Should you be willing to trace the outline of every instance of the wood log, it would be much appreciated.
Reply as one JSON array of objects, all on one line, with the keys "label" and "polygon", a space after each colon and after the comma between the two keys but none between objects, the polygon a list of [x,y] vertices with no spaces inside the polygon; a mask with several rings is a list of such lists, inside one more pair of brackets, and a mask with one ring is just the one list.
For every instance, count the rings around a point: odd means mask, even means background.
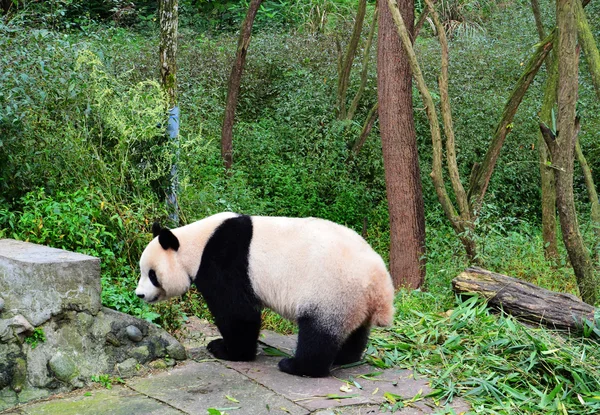
[{"label": "wood log", "polygon": [[455,293],[476,293],[486,298],[491,306],[499,308],[521,320],[538,324],[542,324],[551,328],[565,330],[576,333],[582,331],[586,324],[594,323],[596,308],[582,301],[574,295],[563,293],[554,292],[515,278],[493,272],[472,266],[453,279],[452,284]]}]

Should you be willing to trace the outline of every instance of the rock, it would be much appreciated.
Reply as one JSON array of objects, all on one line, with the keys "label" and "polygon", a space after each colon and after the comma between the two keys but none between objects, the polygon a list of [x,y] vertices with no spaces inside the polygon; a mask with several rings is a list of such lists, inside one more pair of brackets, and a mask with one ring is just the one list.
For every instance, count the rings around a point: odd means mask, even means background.
[{"label": "rock", "polygon": [[3,298],[0,297],[0,314],[3,311],[5,302]]},{"label": "rock", "polygon": [[15,406],[18,402],[17,394],[12,390],[8,388],[2,389],[0,387],[0,412],[8,408]]},{"label": "rock", "polygon": [[23,389],[25,385],[26,381],[27,373],[27,364],[24,358],[16,358],[13,367],[13,374],[11,382],[11,387],[15,392],[20,393]]},{"label": "rock", "polygon": [[157,359],[149,364],[150,367],[154,369],[165,369],[168,367],[165,361],[161,359]]},{"label": "rock", "polygon": [[140,347],[133,348],[128,351],[128,355],[134,358],[140,363],[144,363],[148,361],[150,357],[150,352],[147,346],[138,346]]},{"label": "rock", "polygon": [[41,325],[53,316],[68,310],[87,311],[93,315],[97,314],[101,308],[100,260],[94,257],[30,243],[8,239],[0,239],[0,291],[4,299],[6,308],[24,316],[36,327]]},{"label": "rock", "polygon": [[134,325],[130,325],[126,327],[126,332],[129,339],[134,342],[138,342],[142,340],[143,339],[143,335],[140,329]]},{"label": "rock", "polygon": [[49,363],[49,367],[52,372],[56,378],[66,383],[70,383],[72,379],[78,376],[79,372],[76,366],[72,360],[68,357],[59,352],[50,359]]},{"label": "rock", "polygon": [[166,365],[169,367],[172,367],[176,365],[176,361],[174,359],[170,358],[165,358],[164,360]]},{"label": "rock", "polygon": [[121,344],[118,339],[116,335],[112,332],[108,332],[106,336],[106,342],[114,346],[115,347],[119,347]]},{"label": "rock", "polygon": [[28,387],[18,394],[18,401],[21,403],[27,402],[32,400],[45,398],[49,396],[50,394],[48,390],[44,389]]},{"label": "rock", "polygon": [[137,373],[139,365],[138,361],[132,357],[116,365],[117,372],[120,376],[125,377],[129,377],[133,376]]},{"label": "rock", "polygon": [[7,342],[20,334],[25,333],[33,332],[34,328],[33,327],[26,318],[21,315],[17,315],[9,319],[0,319],[0,342]]},{"label": "rock", "polygon": [[166,349],[168,356],[176,360],[185,360],[187,357],[186,351],[184,347],[178,342],[174,342],[169,344]]}]

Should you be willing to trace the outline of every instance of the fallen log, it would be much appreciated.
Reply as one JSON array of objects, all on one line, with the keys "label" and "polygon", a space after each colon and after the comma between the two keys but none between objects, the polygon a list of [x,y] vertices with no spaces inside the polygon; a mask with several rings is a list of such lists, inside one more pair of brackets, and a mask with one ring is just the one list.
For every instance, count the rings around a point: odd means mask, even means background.
[{"label": "fallen log", "polygon": [[571,332],[581,332],[585,326],[589,326],[594,320],[596,308],[582,301],[574,295],[563,293],[554,292],[515,278],[493,272],[476,267],[467,269],[451,281],[455,293],[476,293],[486,298],[491,306],[498,308],[522,320],[533,323],[542,324],[555,329],[567,330]]}]

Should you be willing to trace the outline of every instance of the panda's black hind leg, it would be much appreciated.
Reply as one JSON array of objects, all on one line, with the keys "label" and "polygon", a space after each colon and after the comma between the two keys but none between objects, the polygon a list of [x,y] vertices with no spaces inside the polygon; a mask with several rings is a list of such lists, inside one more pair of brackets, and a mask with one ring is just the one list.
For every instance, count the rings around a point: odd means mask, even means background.
[{"label": "panda's black hind leg", "polygon": [[299,329],[297,349],[294,357],[284,359],[279,362],[279,367],[281,371],[294,375],[300,376],[319,377],[325,377],[329,375],[330,369],[339,347],[337,338],[329,332],[323,329],[316,319],[312,317],[302,317],[298,319],[298,325]]},{"label": "panda's black hind leg", "polygon": [[341,365],[353,363],[361,360],[362,356],[367,344],[370,328],[367,324],[359,327],[353,332],[350,335],[345,341],[336,356],[334,362],[335,365]]}]

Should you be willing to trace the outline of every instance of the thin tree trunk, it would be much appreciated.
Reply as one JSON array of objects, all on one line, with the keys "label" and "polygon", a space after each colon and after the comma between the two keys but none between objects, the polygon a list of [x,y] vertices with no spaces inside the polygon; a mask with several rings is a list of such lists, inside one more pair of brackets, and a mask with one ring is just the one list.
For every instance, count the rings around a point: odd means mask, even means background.
[{"label": "thin tree trunk", "polygon": [[517,110],[527,90],[552,47],[552,42],[555,35],[554,31],[539,43],[537,48],[527,65],[525,71],[520,78],[508,101],[505,106],[502,117],[495,132],[487,152],[481,164],[474,166],[469,187],[468,198],[474,212],[479,212],[497,160],[506,137],[512,128],[512,123]]},{"label": "thin tree trunk", "polygon": [[[446,139],[446,147],[447,167],[452,187],[455,195],[459,210],[458,226],[456,228],[460,239],[466,251],[468,259],[472,263],[478,263],[476,243],[474,237],[474,231],[473,216],[468,201],[467,194],[461,181],[456,157],[455,140],[452,118],[448,88],[448,76],[449,58],[448,43],[444,29],[437,13],[434,8],[433,1],[429,0],[425,0],[437,31],[441,49],[441,70],[439,80],[440,99],[441,101],[440,106]],[[441,160],[436,168],[437,172],[435,174],[441,178],[442,174]]]},{"label": "thin tree trunk", "polygon": [[177,85],[176,76],[177,68],[176,64],[177,44],[178,22],[178,0],[161,0],[159,5],[160,27],[160,42],[159,49],[160,59],[161,81],[163,87],[167,94],[168,102],[168,108],[172,108],[177,103]]},{"label": "thin tree trunk", "polygon": [[368,114],[360,135],[358,139],[353,146],[352,151],[355,155],[359,153],[367,138],[371,130],[374,123],[378,116],[378,107],[380,106],[376,102],[371,109]]},{"label": "thin tree trunk", "polygon": [[[167,126],[167,133],[168,137],[174,144],[174,148],[179,148],[179,109],[177,106],[177,67],[176,63],[177,47],[178,25],[178,0],[161,0],[159,5],[160,37],[159,49],[161,81],[163,89],[166,92],[169,115]],[[174,227],[179,226],[179,210],[177,198],[178,190],[178,179],[177,164],[179,157],[178,151],[175,156],[175,161],[171,167],[170,176],[170,189],[166,190],[167,198],[167,208],[169,212],[170,226]]]},{"label": "thin tree trunk", "polygon": [[367,0],[359,0],[358,8],[353,31],[339,74],[338,81],[338,94],[337,98],[338,104],[338,119],[342,120],[346,118],[346,97],[349,84],[350,75],[354,59],[360,38],[366,12]]},{"label": "thin tree trunk", "polygon": [[[536,29],[541,42],[546,36],[541,16],[541,12],[538,0],[531,0],[532,11],[534,16],[534,18],[536,25]],[[551,63],[552,58],[550,52],[547,57],[545,62],[547,70],[549,70]]]},{"label": "thin tree trunk", "polygon": [[233,152],[232,140],[233,128],[237,103],[240,90],[241,80],[248,48],[250,43],[252,27],[257,12],[263,0],[251,0],[248,9],[246,16],[242,24],[238,41],[236,57],[230,74],[226,104],[221,137],[221,153],[226,169],[230,169],[232,165],[232,150]]},{"label": "thin tree trunk", "polygon": [[[558,249],[556,231],[556,193],[554,177],[554,172],[550,166],[550,159],[547,146],[540,130],[538,133],[538,148],[540,164],[541,190],[542,226],[542,233],[544,244],[544,252],[546,260],[556,260],[558,257]],[[558,80],[558,67],[556,59],[552,59],[552,53],[548,53],[545,62],[548,75],[546,81],[542,106],[540,113],[540,118],[543,123],[550,124],[552,109],[556,100],[556,92]],[[538,0],[531,0],[532,9],[540,42],[546,37],[544,29]],[[553,48],[555,51],[557,39],[555,36]]]},{"label": "thin tree trunk", "polygon": [[565,246],[576,277],[577,282],[582,299],[589,304],[595,305],[597,297],[597,287],[592,264],[579,229],[575,207],[573,187],[574,154],[576,137],[575,118],[575,110],[578,86],[578,60],[576,14],[575,0],[557,0],[558,50],[556,54],[558,60],[559,74],[558,105],[558,135],[554,140],[549,129],[544,130],[547,143],[552,155],[552,159],[555,167],[558,212]]},{"label": "thin tree trunk", "polygon": [[576,156],[582,170],[591,206],[591,221],[594,229],[595,241],[592,251],[594,254],[595,259],[598,254],[598,244],[600,244],[600,204],[592,174],[592,172],[583,153],[578,138],[576,144]]},{"label": "thin tree trunk", "polygon": [[586,56],[592,80],[598,99],[600,99],[600,53],[596,44],[585,13],[579,0],[576,1],[577,24],[578,36],[579,42]]},{"label": "thin tree trunk", "polygon": [[376,8],[370,28],[365,47],[363,58],[362,68],[361,73],[361,82],[358,90],[351,104],[347,114],[346,119],[351,120],[354,116],[363,93],[367,82],[369,58],[372,42],[377,24],[378,14],[378,8]]},{"label": "thin tree trunk", "polygon": [[[414,124],[412,101],[412,77],[410,67],[396,32],[390,9],[383,1],[383,7],[379,7],[378,66],[378,94],[380,126],[390,221],[390,270],[396,286],[416,288],[423,284],[425,272],[424,261],[425,231],[424,210]],[[401,0],[400,4],[404,18],[412,26],[414,19],[414,4],[412,0]]]},{"label": "thin tree trunk", "polygon": [[414,34],[414,39],[416,39],[420,33],[426,19],[429,14],[429,9],[430,8],[424,7],[415,25]]},{"label": "thin tree trunk", "polygon": [[[555,176],[547,146],[541,131],[538,134],[538,147],[540,164],[541,186],[542,232],[545,258],[549,260],[555,260],[559,257],[556,228],[557,224],[556,217],[556,197]],[[544,93],[540,115],[541,122],[547,125],[551,125],[552,111],[557,98],[558,74],[558,61],[555,59],[551,59],[545,86]],[[557,38],[555,38],[555,45],[554,49],[557,50]]]}]

